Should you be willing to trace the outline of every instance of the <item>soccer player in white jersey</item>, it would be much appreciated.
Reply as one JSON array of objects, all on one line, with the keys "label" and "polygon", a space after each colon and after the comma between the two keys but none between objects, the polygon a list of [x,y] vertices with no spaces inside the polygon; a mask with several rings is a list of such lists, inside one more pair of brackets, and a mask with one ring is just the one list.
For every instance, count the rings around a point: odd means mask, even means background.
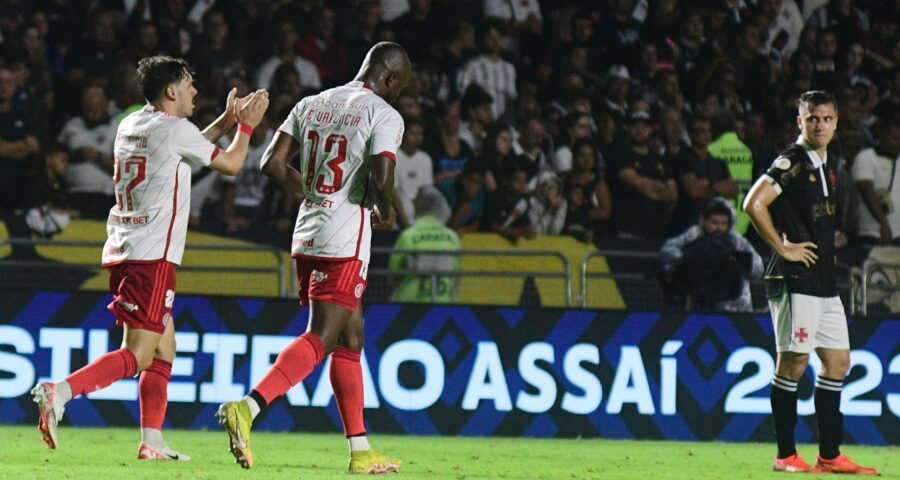
[{"label": "soccer player in white jersey", "polygon": [[[261,410],[302,380],[331,352],[330,378],[338,408],[350,446],[349,472],[354,473],[386,473],[400,470],[400,462],[375,453],[368,444],[363,417],[363,387],[360,358],[363,341],[363,317],[359,302],[367,284],[367,268],[370,252],[371,227],[390,228],[396,220],[391,205],[393,197],[394,164],[404,128],[403,118],[388,103],[397,97],[409,80],[411,66],[406,52],[398,43],[380,42],[369,51],[354,81],[301,100],[280,127],[261,162],[263,172],[288,190],[303,196],[293,235],[292,253],[297,263],[300,305],[310,305],[309,328],[281,352],[271,369],[244,399],[223,404],[217,413],[229,436],[232,454],[244,469],[252,466],[249,438],[252,422]],[[291,160],[299,154],[299,169],[291,168]]]},{"label": "soccer player in white jersey", "polygon": [[[39,429],[50,449],[57,447],[57,424],[63,415],[66,402],[76,396],[92,392],[140,372],[139,393],[142,438],[137,458],[152,460],[189,460],[188,456],[174,451],[165,444],[161,432],[167,401],[166,392],[175,353],[174,323],[171,314],[175,291],[175,266],[181,263],[185,242],[189,209],[191,164],[200,164],[230,175],[239,171],[245,158],[252,130],[261,120],[268,106],[268,93],[261,89],[237,100],[235,88],[227,96],[225,112],[202,132],[187,119],[193,112],[196,93],[190,67],[184,60],[163,56],[143,58],[138,64],[137,80],[148,105],[124,118],[118,128],[114,149],[115,161],[114,175],[116,203],[110,210],[107,226],[108,238],[102,253],[102,266],[108,269],[113,300],[108,307],[116,317],[116,324],[124,327],[122,348],[103,355],[58,383],[43,382],[35,386],[32,393],[39,408]],[[212,143],[237,124],[237,133],[227,150],[222,151]]]}]

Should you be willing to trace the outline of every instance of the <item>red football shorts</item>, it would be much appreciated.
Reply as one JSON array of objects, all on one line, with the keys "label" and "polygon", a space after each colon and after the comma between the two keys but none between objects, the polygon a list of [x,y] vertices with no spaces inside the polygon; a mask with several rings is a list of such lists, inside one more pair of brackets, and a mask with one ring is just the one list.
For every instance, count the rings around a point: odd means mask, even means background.
[{"label": "red football shorts", "polygon": [[166,261],[145,264],[125,263],[109,267],[109,287],[114,299],[107,307],[116,317],[116,325],[128,324],[132,328],[149,330],[160,334],[164,333],[166,327],[172,320],[172,307],[174,300],[176,283],[175,274],[175,264]]},{"label": "red football shorts", "polygon": [[355,311],[367,286],[367,263],[356,259],[332,261],[313,259],[306,257],[296,257],[296,263],[299,285],[299,298],[301,307],[308,305],[310,300],[319,300],[326,301],[340,305],[350,310]]}]

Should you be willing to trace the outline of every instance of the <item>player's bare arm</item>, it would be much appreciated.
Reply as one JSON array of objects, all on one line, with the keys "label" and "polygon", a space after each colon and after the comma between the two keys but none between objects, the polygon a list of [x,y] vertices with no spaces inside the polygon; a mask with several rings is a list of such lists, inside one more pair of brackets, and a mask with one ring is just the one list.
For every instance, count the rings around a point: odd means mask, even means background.
[{"label": "player's bare arm", "polygon": [[392,207],[394,192],[394,162],[391,158],[380,155],[370,156],[370,160],[373,164],[368,181],[370,190],[374,196],[374,201],[375,209],[373,217],[373,227],[387,229],[394,227],[395,217]]},{"label": "player's bare arm", "polygon": [[784,236],[779,235],[775,228],[769,211],[769,207],[779,194],[776,190],[765,178],[759,178],[751,188],[744,202],[743,206],[755,228],[770,247],[780,256],[786,260],[793,262],[801,262],[808,267],[815,263],[817,256],[814,251],[817,247],[813,242],[792,243]]},{"label": "player's bare arm", "polygon": [[[211,161],[210,167],[217,171],[230,175],[234,175],[241,169],[248,150],[250,134],[242,134],[238,132],[228,149],[222,152]],[[240,109],[236,109],[236,118],[239,123],[246,123],[252,128],[256,128],[263,118],[269,103],[267,90],[261,89],[251,94],[242,105]]]},{"label": "player's bare arm", "polygon": [[260,169],[264,174],[290,192],[299,195],[303,195],[303,179],[300,173],[290,165],[291,160],[300,152],[300,145],[291,135],[278,130],[264,153],[260,163]]},{"label": "player's bare arm", "polygon": [[893,233],[881,200],[875,191],[872,180],[860,180],[855,183],[862,199],[871,215],[880,224],[881,245],[890,245],[893,239]]}]

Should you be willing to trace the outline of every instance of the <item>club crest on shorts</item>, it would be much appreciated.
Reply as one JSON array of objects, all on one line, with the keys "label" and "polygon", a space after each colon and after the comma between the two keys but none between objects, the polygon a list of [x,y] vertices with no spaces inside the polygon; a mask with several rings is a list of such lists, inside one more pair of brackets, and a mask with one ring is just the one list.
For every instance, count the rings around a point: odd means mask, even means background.
[{"label": "club crest on shorts", "polygon": [[164,314],[161,321],[164,328],[167,327],[167,326],[172,319],[173,318],[171,314],[169,313],[165,313],[167,314]]},{"label": "club crest on shorts", "polygon": [[321,282],[325,281],[328,277],[329,276],[325,273],[317,270],[313,270],[312,274],[313,280],[317,282]]},{"label": "club crest on shorts", "polygon": [[794,338],[800,343],[805,343],[808,337],[808,334],[805,328],[798,328],[794,333]]},{"label": "club crest on shorts", "polygon": [[364,288],[362,283],[356,285],[354,292],[355,297],[359,299],[362,296]]}]

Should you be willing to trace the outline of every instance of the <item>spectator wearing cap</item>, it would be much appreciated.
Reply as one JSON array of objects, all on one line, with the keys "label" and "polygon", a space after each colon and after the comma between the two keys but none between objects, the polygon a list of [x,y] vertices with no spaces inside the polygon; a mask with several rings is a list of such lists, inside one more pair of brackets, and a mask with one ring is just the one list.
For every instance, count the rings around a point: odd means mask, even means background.
[{"label": "spectator wearing cap", "polygon": [[707,148],[712,156],[726,163],[731,177],[737,182],[740,187],[736,197],[730,197],[733,205],[737,210],[735,225],[736,231],[742,235],[746,233],[749,222],[749,218],[740,206],[746,193],[746,188],[739,185],[749,185],[753,180],[753,156],[751,150],[739,138],[736,131],[736,118],[734,113],[727,109],[720,109],[711,117],[711,126],[714,140]]},{"label": "spectator wearing cap", "polygon": [[493,97],[478,84],[469,84],[461,100],[461,109],[462,121],[460,125],[459,136],[473,151],[476,155],[480,154],[483,142],[487,134],[487,129],[494,121],[494,116],[492,108]]},{"label": "spectator wearing cap", "polygon": [[646,240],[651,243],[662,241],[678,198],[677,186],[674,177],[666,166],[662,156],[649,147],[650,138],[653,133],[652,120],[647,112],[639,110],[631,113],[625,130],[626,136],[625,141],[620,143],[610,159],[611,168],[613,208],[613,224],[621,238]]},{"label": "spectator wearing cap", "polygon": [[701,213],[712,198],[717,196],[734,199],[738,191],[737,184],[731,175],[726,164],[720,160],[711,156],[707,148],[712,139],[712,134],[709,120],[703,117],[693,117],[689,122],[688,129],[691,143],[689,148],[683,148],[675,158],[674,170],[679,188],[679,202],[670,232],[677,233],[696,223]]},{"label": "spectator wearing cap", "polygon": [[420,119],[406,119],[402,143],[397,152],[397,160],[395,170],[394,206],[400,228],[405,228],[411,225],[415,219],[415,213],[413,209],[414,200],[421,189],[434,184],[432,158],[427,153],[420,149],[424,138],[424,125]]},{"label": "spectator wearing cap", "polygon": [[509,62],[501,58],[502,27],[494,21],[488,21],[482,29],[481,36],[481,53],[470,60],[459,70],[457,80],[457,87],[459,91],[464,92],[469,84],[476,83],[483,87],[493,98],[492,106],[495,118],[499,119],[503,117],[508,107],[517,98],[516,79],[516,68]]},{"label": "spectator wearing cap", "polygon": [[603,107],[614,115],[620,121],[625,119],[629,110],[628,103],[628,97],[632,87],[632,83],[628,68],[623,65],[613,65],[608,69],[605,90],[605,95],[602,99],[602,103]]}]

